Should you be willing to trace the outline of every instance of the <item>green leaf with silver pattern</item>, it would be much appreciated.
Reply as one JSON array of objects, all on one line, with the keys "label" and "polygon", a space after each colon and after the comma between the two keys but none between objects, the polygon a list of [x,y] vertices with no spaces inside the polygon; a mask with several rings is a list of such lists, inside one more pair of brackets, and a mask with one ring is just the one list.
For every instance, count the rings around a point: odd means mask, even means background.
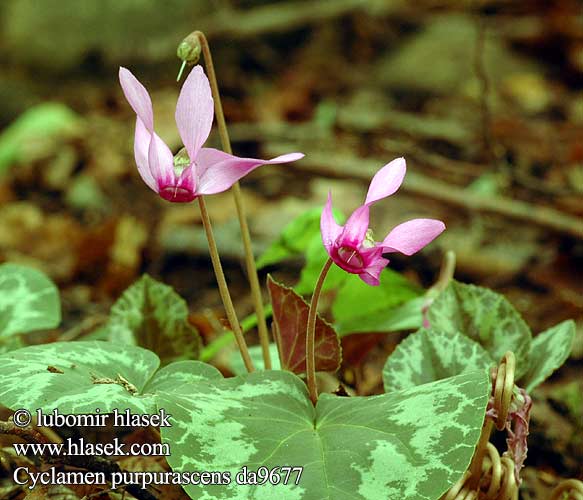
[{"label": "green leaf with silver pattern", "polygon": [[489,354],[478,343],[459,333],[445,333],[435,330],[420,329],[402,341],[388,358],[383,369],[383,380],[386,393],[410,388],[467,372],[479,369],[486,369],[495,364]]},{"label": "green leaf with silver pattern", "polygon": [[54,328],[61,322],[61,316],[59,294],[58,290],[52,281],[43,273],[35,269],[11,263],[0,264],[0,338],[4,338],[19,334],[38,330]]},{"label": "green leaf with silver pattern", "polygon": [[108,335],[109,340],[144,347],[153,351],[159,356],[164,364],[173,361],[198,358],[200,349],[200,337],[195,327],[188,322],[188,308],[185,300],[176,293],[173,288],[158,281],[145,274],[125,291],[112,307],[110,317],[104,328]]},{"label": "green leaf with silver pattern", "polygon": [[158,392],[168,393],[186,384],[221,378],[220,372],[211,366],[197,361],[176,362],[159,370],[160,360],[154,353],[139,347],[99,341],[81,341],[77,342],[60,342],[26,347],[0,355],[0,404],[15,410],[22,408],[33,411],[39,408],[46,412],[51,412],[58,407],[59,412],[68,414],[93,413],[98,407],[102,414],[117,409],[121,411],[128,409],[133,413],[152,413],[156,411],[155,399]]},{"label": "green leaf with silver pattern", "polygon": [[571,320],[567,320],[552,327],[536,336],[532,343],[529,358],[529,365],[526,373],[519,382],[519,385],[524,386],[527,392],[530,392],[547,378],[566,361],[571,351],[575,336],[575,323]]},{"label": "green leaf with silver pattern", "polygon": [[488,289],[458,282],[452,281],[448,287],[440,294],[429,308],[427,317],[432,329],[452,334],[460,332],[482,345],[496,363],[500,362],[504,354],[508,351],[513,351],[516,358],[516,373],[517,379],[526,372],[528,365],[528,358],[532,337],[530,329],[518,312],[505,297]]},{"label": "green leaf with silver pattern", "polygon": [[[229,484],[199,486],[190,484],[184,487],[191,498],[218,499],[287,499],[317,498],[330,500],[396,498],[407,500],[436,500],[463,475],[469,464],[480,434],[488,399],[490,382],[485,369],[396,392],[372,397],[339,397],[322,393],[315,409],[311,403],[304,384],[295,374],[281,371],[258,372],[221,381],[203,382],[186,386],[168,395],[159,394],[159,406],[171,415],[172,426],[161,429],[163,442],[170,444],[173,454],[167,459],[174,471],[221,471],[230,474]],[[252,473],[262,467],[279,468],[271,477],[278,485],[239,484],[243,465]],[[297,474],[292,474],[287,484],[282,484],[286,466],[304,468],[296,485]]]}]

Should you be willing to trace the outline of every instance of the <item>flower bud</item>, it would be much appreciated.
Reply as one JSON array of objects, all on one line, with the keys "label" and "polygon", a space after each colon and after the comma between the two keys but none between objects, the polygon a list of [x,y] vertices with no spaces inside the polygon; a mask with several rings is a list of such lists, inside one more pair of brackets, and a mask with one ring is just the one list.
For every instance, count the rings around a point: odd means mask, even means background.
[{"label": "flower bud", "polygon": [[177,57],[184,62],[193,65],[197,63],[200,57],[201,51],[201,46],[200,42],[198,38],[195,34],[190,34],[180,43],[177,49]]},{"label": "flower bud", "polygon": [[191,33],[180,43],[177,49],[177,56],[182,62],[177,79],[179,81],[186,66],[187,65],[195,65],[199,60],[202,48],[198,37],[193,33]]}]

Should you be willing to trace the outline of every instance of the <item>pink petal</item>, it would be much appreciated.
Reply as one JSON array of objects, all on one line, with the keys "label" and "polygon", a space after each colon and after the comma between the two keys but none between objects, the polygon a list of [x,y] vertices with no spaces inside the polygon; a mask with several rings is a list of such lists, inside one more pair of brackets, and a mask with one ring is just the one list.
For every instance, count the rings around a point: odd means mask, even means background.
[{"label": "pink petal", "polygon": [[369,264],[366,268],[359,273],[359,277],[366,283],[373,286],[378,286],[380,283],[379,277],[381,272],[388,264],[389,260],[382,257],[382,250]]},{"label": "pink petal", "polygon": [[294,153],[290,153],[282,155],[267,161],[270,164],[276,164],[287,163],[297,161],[301,159],[305,156],[303,153],[295,152]]},{"label": "pink petal", "polygon": [[[199,178],[204,175],[207,169],[218,163],[228,160],[230,161],[234,159],[242,161],[244,160],[256,163],[259,162],[265,162],[265,160],[261,160],[249,158],[240,158],[217,149],[211,148],[201,148],[197,156],[197,174]],[[304,157],[303,153],[292,153],[280,156],[269,161],[272,163],[282,163],[296,161]]]},{"label": "pink petal", "polygon": [[212,126],[214,112],[213,101],[209,82],[200,65],[196,65],[190,73],[183,86],[178,99],[175,116],[180,135],[192,162],[196,161],[198,152],[208,137]]},{"label": "pink petal", "polygon": [[323,244],[330,255],[336,240],[342,231],[343,227],[337,224],[333,216],[331,192],[329,192],[327,202],[322,212],[320,224]]},{"label": "pink petal", "polygon": [[270,160],[264,160],[249,158],[241,158],[222,152],[208,148],[202,148],[197,159],[198,194],[215,194],[228,190],[233,184],[256,168],[263,165],[286,163],[301,159],[304,155],[300,153],[292,153],[276,157]]},{"label": "pink petal", "polygon": [[397,226],[388,234],[381,244],[385,252],[389,252],[393,251],[402,253],[406,255],[412,255],[424,247],[436,238],[445,228],[445,224],[439,220],[429,219],[413,219]]},{"label": "pink petal", "polygon": [[406,172],[406,164],[404,158],[397,158],[380,169],[374,176],[371,181],[364,204],[369,205],[391,195],[397,191],[402,183]]},{"label": "pink petal", "polygon": [[[140,175],[146,184],[155,192],[159,192],[159,185],[150,168],[149,159],[149,148],[152,135],[146,128],[141,120],[137,117],[136,124],[134,147],[134,153],[137,166]],[[173,162],[173,156],[169,148],[159,136],[154,133],[156,147],[157,147],[158,164],[166,165]],[[161,180],[165,182],[171,177],[166,175]]]},{"label": "pink petal", "polygon": [[149,146],[152,135],[146,128],[141,119],[137,116],[136,123],[134,145],[134,154],[137,167],[140,175],[145,183],[154,191],[158,192],[158,186],[150,171],[148,155]]},{"label": "pink petal", "polygon": [[196,182],[195,169],[194,165],[191,165],[182,171],[182,172],[176,183],[177,187],[190,191],[194,193],[196,189]]},{"label": "pink petal", "polygon": [[134,111],[143,123],[148,131],[153,132],[153,111],[151,99],[146,89],[127,68],[120,67],[119,72],[119,79],[125,96]]},{"label": "pink petal", "polygon": [[368,205],[362,205],[355,210],[347,221],[339,238],[337,239],[336,244],[339,247],[345,247],[359,248],[365,238],[369,225],[369,212],[370,210]]},{"label": "pink petal", "polygon": [[215,164],[223,161],[232,159],[234,155],[231,155],[223,151],[217,149],[211,148],[201,148],[198,153],[196,160],[197,166],[197,172],[199,177],[205,172],[208,167]]},{"label": "pink petal", "polygon": [[173,156],[167,145],[155,134],[152,134],[148,150],[148,161],[150,173],[156,182],[158,187],[157,191],[169,185],[173,185],[175,182],[175,176],[173,166]]}]

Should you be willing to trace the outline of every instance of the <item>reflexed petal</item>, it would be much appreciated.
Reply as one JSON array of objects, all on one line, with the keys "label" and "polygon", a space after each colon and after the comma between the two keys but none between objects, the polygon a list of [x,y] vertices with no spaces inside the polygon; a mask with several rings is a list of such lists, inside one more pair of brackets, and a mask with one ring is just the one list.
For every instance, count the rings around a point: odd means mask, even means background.
[{"label": "reflexed petal", "polygon": [[136,164],[140,175],[144,182],[154,191],[158,192],[158,186],[150,171],[148,155],[149,146],[152,135],[147,129],[139,117],[136,119],[136,123],[134,145],[134,152]]},{"label": "reflexed petal", "polygon": [[406,164],[404,158],[397,158],[383,167],[376,173],[371,181],[366,197],[365,204],[369,205],[391,195],[397,191],[403,181],[406,171]]},{"label": "reflexed petal", "polygon": [[151,132],[153,131],[153,112],[151,99],[146,89],[135,77],[130,71],[120,66],[119,73],[119,79],[125,96],[131,106],[137,115],[141,120],[147,129]]},{"label": "reflexed petal", "polygon": [[173,155],[165,143],[155,134],[152,134],[148,150],[148,160],[150,172],[151,173],[159,188],[157,191],[162,188],[174,184],[175,177],[173,167]]},{"label": "reflexed petal", "polygon": [[175,116],[180,135],[192,162],[196,161],[198,152],[208,137],[211,129],[214,112],[213,101],[209,82],[201,67],[198,65],[191,71],[182,88],[178,99]]},{"label": "reflexed petal", "polygon": [[323,244],[330,255],[333,247],[337,238],[341,234],[343,227],[337,224],[333,216],[331,192],[329,192],[327,202],[322,212],[320,224]]},{"label": "reflexed petal", "polygon": [[379,278],[381,271],[389,264],[389,260],[382,257],[382,252],[380,252],[370,263],[363,271],[359,273],[359,277],[366,283],[373,286],[378,286],[380,283]]},{"label": "reflexed petal", "polygon": [[274,158],[267,161],[271,164],[276,164],[287,163],[297,161],[301,159],[305,156],[303,153],[295,152],[293,153],[288,153]]},{"label": "reflexed petal", "polygon": [[362,244],[369,226],[369,214],[370,210],[368,205],[362,205],[355,210],[347,221],[336,243],[338,247],[352,247],[357,248]]},{"label": "reflexed petal", "polygon": [[424,247],[436,238],[445,228],[445,224],[439,220],[429,219],[413,219],[397,226],[388,234],[381,244],[385,252],[389,252],[393,251],[402,253],[406,255],[412,255]]},{"label": "reflexed petal", "polygon": [[228,190],[233,184],[256,168],[263,165],[285,163],[301,159],[304,155],[300,153],[293,153],[279,156],[270,160],[264,160],[249,158],[241,158],[221,152],[207,148],[203,148],[196,162],[198,169],[197,173],[198,181],[197,193],[202,194],[215,194]]},{"label": "reflexed petal", "polygon": [[201,148],[198,154],[196,159],[197,167],[197,173],[199,178],[209,166],[221,162],[225,160],[229,160],[233,158],[233,156],[223,151],[217,149],[211,148]]},{"label": "reflexed petal", "polygon": [[[240,161],[259,162],[266,162],[263,160],[248,158],[239,158],[235,156],[214,148],[201,148],[197,156],[196,162],[197,164],[197,175],[199,178],[205,175],[206,170],[216,164],[224,161],[236,159]],[[290,153],[270,160],[271,163],[282,163],[296,161],[304,157],[303,153]]]}]

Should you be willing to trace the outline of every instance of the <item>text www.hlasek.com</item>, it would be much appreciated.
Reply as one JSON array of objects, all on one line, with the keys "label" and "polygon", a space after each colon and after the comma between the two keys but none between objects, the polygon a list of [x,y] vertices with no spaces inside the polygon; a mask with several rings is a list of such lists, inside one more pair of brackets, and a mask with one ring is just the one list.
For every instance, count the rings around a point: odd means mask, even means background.
[{"label": "text www.hlasek.com", "polygon": [[69,438],[63,443],[13,443],[14,451],[19,455],[26,455],[31,454],[35,455],[52,456],[92,456],[96,455],[105,456],[170,456],[170,449],[168,444],[162,443],[133,443],[129,445],[120,441],[115,437],[111,443],[90,443],[81,438],[77,441]]}]

